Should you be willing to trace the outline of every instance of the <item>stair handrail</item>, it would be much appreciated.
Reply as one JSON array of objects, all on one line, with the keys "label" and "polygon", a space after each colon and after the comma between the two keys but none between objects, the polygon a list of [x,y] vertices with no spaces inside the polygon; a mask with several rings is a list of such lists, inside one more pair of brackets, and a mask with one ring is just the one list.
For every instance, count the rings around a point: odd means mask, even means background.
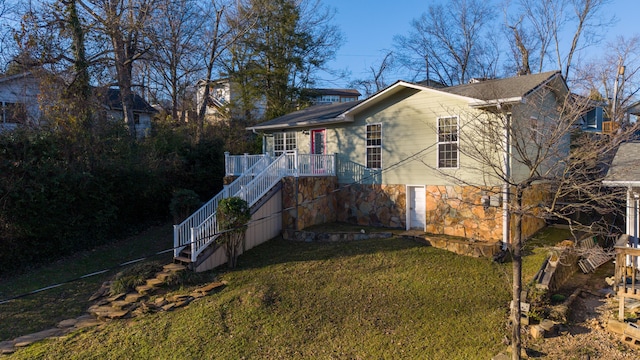
[{"label": "stair handrail", "polygon": [[[246,201],[250,207],[254,205],[274,186],[285,176],[289,174],[289,155],[283,154],[267,166],[263,171],[258,174],[248,183],[232,196],[237,196]],[[205,219],[198,225],[191,228],[190,234],[191,252],[191,261],[195,262],[198,256],[206,247],[220,236],[220,231],[217,220],[216,210],[210,216]]]},{"label": "stair handrail", "polygon": [[217,208],[219,201],[225,198],[229,197],[251,181],[258,174],[259,174],[271,163],[272,159],[268,154],[264,156],[240,176],[216,195],[192,214],[179,224],[174,225],[174,257],[178,256],[180,252],[192,242],[191,235],[191,229],[197,226],[203,222],[213,214]]}]

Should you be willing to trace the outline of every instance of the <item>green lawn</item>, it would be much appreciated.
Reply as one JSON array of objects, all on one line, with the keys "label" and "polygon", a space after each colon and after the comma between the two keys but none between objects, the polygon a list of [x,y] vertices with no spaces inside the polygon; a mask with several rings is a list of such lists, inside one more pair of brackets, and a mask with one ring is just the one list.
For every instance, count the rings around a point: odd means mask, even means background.
[{"label": "green lawn", "polygon": [[[0,278],[0,301],[51,285],[76,279],[86,274],[115,267],[121,263],[173,247],[173,234],[171,226],[166,225],[149,229],[141,234],[110,245],[102,246],[90,251],[83,251],[48,265],[5,278]],[[17,299],[0,305],[0,341],[12,339],[22,335],[43,330],[55,326],[59,321],[76,317],[85,313],[90,304],[88,299],[99,288],[101,283],[113,277],[122,268],[117,268],[110,272],[71,282],[62,286]],[[170,262],[172,254],[164,254],[159,256],[154,256],[151,260]]]},{"label": "green lawn", "polygon": [[[20,350],[8,358],[83,359],[87,358],[114,359],[128,358],[179,359],[195,358],[228,359],[373,359],[380,358],[463,359],[490,358],[506,347],[500,341],[508,333],[506,323],[510,290],[511,264],[495,264],[489,260],[464,257],[404,239],[394,238],[328,244],[289,242],[275,238],[240,257],[238,270],[219,274],[219,279],[229,281],[225,289],[173,312],[152,314],[126,321],[114,321],[102,328],[77,332],[60,339],[45,341]],[[0,305],[0,331],[4,339],[8,338],[7,322],[23,323],[19,311],[8,315]],[[66,288],[63,292],[84,291],[89,295],[102,280],[96,280],[85,289]],[[40,326],[52,322],[41,319]]]}]

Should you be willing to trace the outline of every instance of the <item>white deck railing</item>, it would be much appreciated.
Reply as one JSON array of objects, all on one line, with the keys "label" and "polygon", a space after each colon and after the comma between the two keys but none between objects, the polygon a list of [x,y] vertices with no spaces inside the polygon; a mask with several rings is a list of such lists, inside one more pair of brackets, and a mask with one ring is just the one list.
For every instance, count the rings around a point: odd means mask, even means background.
[{"label": "white deck railing", "polygon": [[196,261],[198,255],[219,236],[220,230],[217,223],[216,212],[219,201],[232,196],[237,196],[247,201],[249,207],[253,206],[285,176],[335,176],[335,156],[329,155],[303,154],[291,153],[293,154],[284,154],[274,160],[267,154],[263,155],[233,155],[225,154],[226,167],[228,176],[230,170],[235,170],[243,167],[247,164],[252,164],[234,181],[182,223],[174,226],[174,256],[178,256],[181,251],[188,246],[191,246],[191,261]]},{"label": "white deck railing", "polygon": [[227,152],[225,152],[225,172],[226,176],[236,176],[244,174],[247,170],[251,168],[259,161],[264,157],[270,155],[266,154],[250,155],[246,153],[243,155],[231,155]]},{"label": "white deck railing", "polygon": [[269,156],[264,156],[239,177],[220,192],[180,224],[174,226],[174,256],[178,256],[181,251],[187,246],[191,244],[192,256],[194,251],[197,246],[192,243],[191,238],[191,229],[201,224],[216,211],[219,201],[223,199],[234,195],[240,189],[247,184],[251,182],[255,176],[264,170],[272,160]]}]

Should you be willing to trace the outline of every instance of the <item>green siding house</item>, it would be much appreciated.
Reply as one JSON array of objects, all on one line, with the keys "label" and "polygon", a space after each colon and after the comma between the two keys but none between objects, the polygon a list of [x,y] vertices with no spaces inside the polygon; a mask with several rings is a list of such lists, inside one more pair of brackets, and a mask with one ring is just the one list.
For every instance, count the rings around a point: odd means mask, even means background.
[{"label": "green siding house", "polygon": [[[503,79],[483,80],[446,88],[433,88],[417,83],[399,81],[365,100],[348,103],[314,106],[248,128],[263,136],[264,152],[276,157],[282,154],[308,154],[335,155],[336,176],[339,185],[336,220],[365,225],[407,228],[489,241],[508,241],[508,220],[503,215],[502,207],[508,194],[492,167],[500,167],[516,178],[524,175],[527,169],[519,164],[509,145],[511,134],[496,129],[510,121],[508,128],[529,132],[534,145],[536,133],[543,130],[545,123],[555,121],[561,116],[564,99],[569,92],[566,83],[559,72],[555,71]],[[482,144],[487,150],[485,162],[466,155],[465,148]],[[545,224],[531,218],[527,228],[530,234]],[[568,149],[568,143],[555,145]],[[488,125],[493,131],[483,131]]]}]

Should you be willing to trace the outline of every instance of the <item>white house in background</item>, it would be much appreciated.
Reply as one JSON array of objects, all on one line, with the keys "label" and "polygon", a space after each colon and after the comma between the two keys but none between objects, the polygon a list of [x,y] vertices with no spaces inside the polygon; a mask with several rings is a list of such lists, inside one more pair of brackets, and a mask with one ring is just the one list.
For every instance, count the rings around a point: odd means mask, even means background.
[{"label": "white house in background", "polygon": [[40,84],[37,78],[31,72],[28,72],[0,78],[0,131],[14,129],[20,125],[28,126],[31,125],[36,125],[40,116],[40,111],[38,103],[38,96],[40,93]]},{"label": "white house in background", "polygon": [[359,91],[355,89],[331,89],[318,88],[314,89],[304,89],[302,92],[302,97],[309,100],[311,104],[315,105],[328,104],[341,103],[357,101],[361,95]]},{"label": "white house in background", "polygon": [[[132,94],[133,99],[132,100],[134,117],[134,121],[137,137],[144,137],[148,135],[151,129],[151,118],[158,111],[154,108],[140,96],[136,94]],[[101,101],[106,110],[108,117],[114,120],[121,120],[125,117],[123,115],[122,104],[120,96],[120,90],[116,88],[108,88],[104,97]]]},{"label": "white house in background", "polygon": [[[31,72],[27,72],[0,78],[0,102],[1,106],[0,131],[14,129],[19,126],[39,126],[41,122],[41,113],[40,93],[48,91],[57,91],[42,84],[39,77]],[[133,102],[134,120],[138,137],[146,136],[151,128],[151,119],[157,111],[139,95],[133,94]],[[95,87],[94,91],[98,96],[108,117],[115,120],[123,120],[123,115],[119,89],[108,88],[104,90]]]},{"label": "white house in background", "polygon": [[[216,122],[229,119],[232,114],[229,113],[229,104],[239,101],[238,87],[227,78],[224,78],[210,81],[202,80],[197,81],[196,101],[198,110],[204,101],[204,94],[207,84],[209,87],[209,96],[205,113],[205,117],[212,122]],[[361,95],[356,89],[328,89],[318,88],[316,89],[302,89],[300,99],[313,105],[341,103],[357,101]],[[253,110],[251,115],[253,119],[262,119],[266,111],[266,101],[264,98],[255,102]],[[244,116],[244,114],[236,114],[239,116]]]},{"label": "white house in background", "polygon": [[[209,95],[205,112],[205,118],[214,123],[228,119],[231,117],[229,105],[233,102],[238,102],[240,97],[237,86],[227,78],[220,79],[208,81],[204,80],[199,80],[196,85],[196,101],[197,109],[199,109],[204,101],[204,94],[207,85],[209,88]],[[266,110],[266,101],[263,99],[253,104],[254,107],[251,113],[252,118],[257,119],[262,119]]]}]

